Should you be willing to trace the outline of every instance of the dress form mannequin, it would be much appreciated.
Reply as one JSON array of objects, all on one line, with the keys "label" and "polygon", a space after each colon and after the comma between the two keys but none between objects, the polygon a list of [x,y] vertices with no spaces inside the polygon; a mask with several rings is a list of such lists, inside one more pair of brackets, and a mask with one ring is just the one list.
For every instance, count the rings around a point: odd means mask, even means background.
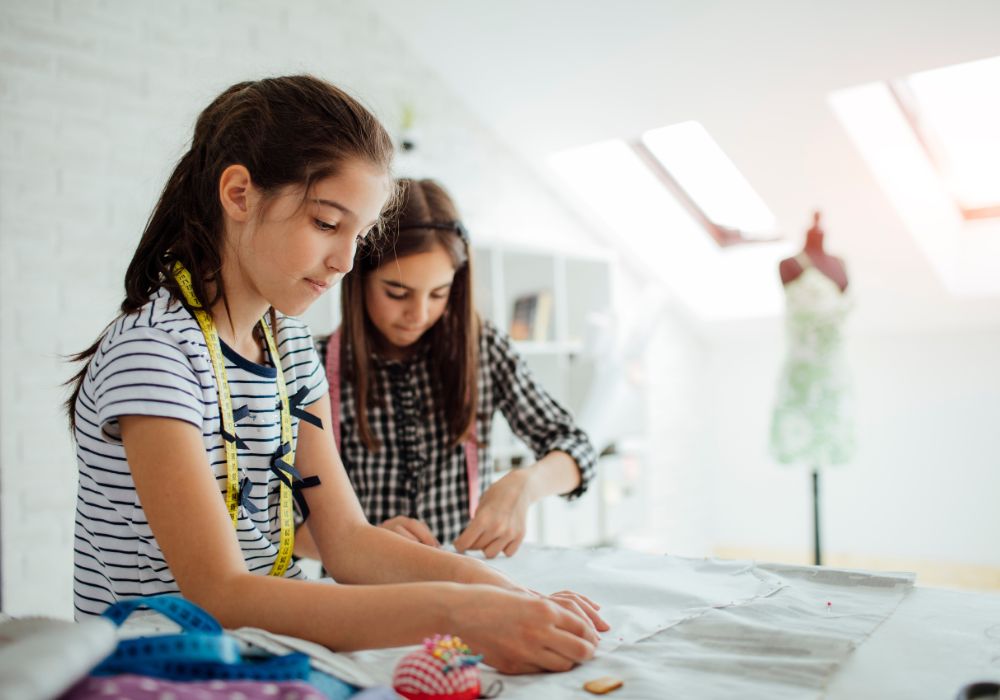
[{"label": "dress form mannequin", "polygon": [[807,261],[819,271],[832,280],[842,292],[846,291],[848,284],[845,263],[839,258],[828,254],[824,248],[825,233],[820,226],[820,212],[816,211],[813,215],[813,226],[807,231],[803,249],[798,255],[782,260],[779,266],[779,272],[782,284],[786,286],[803,274],[807,266],[802,263]]},{"label": "dress form mannequin", "polygon": [[812,472],[814,560],[817,565],[822,563],[820,540],[819,493],[820,474],[823,467],[848,461],[853,450],[853,434],[848,407],[849,388],[842,350],[842,325],[851,305],[847,296],[848,279],[844,262],[824,250],[824,232],[820,225],[820,212],[815,212],[801,252],[780,262],[779,272],[786,296],[787,355],[772,424],[771,447],[773,455],[781,463],[807,465]]}]

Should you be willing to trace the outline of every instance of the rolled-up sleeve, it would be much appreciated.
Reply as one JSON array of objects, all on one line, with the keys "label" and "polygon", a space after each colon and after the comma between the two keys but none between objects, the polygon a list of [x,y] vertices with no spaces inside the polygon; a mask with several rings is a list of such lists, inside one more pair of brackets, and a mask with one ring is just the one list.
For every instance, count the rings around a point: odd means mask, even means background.
[{"label": "rolled-up sleeve", "polygon": [[554,451],[563,451],[573,458],[580,471],[580,483],[573,491],[562,495],[571,501],[585,493],[594,477],[597,458],[595,450],[587,435],[575,423],[571,415],[540,386],[522,358],[513,347],[508,337],[487,321],[482,326],[484,348],[487,352],[493,382],[498,398],[498,406],[513,432],[530,447],[537,460]]}]

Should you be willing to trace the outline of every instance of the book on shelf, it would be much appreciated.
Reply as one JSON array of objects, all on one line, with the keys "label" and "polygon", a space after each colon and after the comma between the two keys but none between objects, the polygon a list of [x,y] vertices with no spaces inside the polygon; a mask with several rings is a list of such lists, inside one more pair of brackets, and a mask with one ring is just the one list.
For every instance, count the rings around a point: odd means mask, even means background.
[{"label": "book on shelf", "polygon": [[515,299],[509,332],[510,336],[513,340],[526,341],[544,341],[549,340],[549,329],[551,324],[552,296],[550,290],[541,290],[520,296]]}]

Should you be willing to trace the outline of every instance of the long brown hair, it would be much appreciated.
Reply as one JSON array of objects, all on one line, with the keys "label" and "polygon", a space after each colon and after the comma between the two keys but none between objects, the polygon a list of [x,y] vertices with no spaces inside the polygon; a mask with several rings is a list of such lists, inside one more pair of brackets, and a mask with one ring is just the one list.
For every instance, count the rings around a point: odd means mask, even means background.
[{"label": "long brown hair", "polygon": [[[390,172],[393,148],[390,136],[370,111],[341,89],[310,75],[297,75],[237,83],[223,92],[198,116],[189,150],[182,156],[168,180],[149,219],[124,277],[125,297],[119,309],[124,316],[140,309],[157,289],[165,286],[175,298],[182,298],[170,271],[177,260],[190,271],[195,292],[206,308],[227,297],[221,273],[223,221],[218,185],[222,172],[230,165],[243,164],[266,203],[287,185],[302,186],[304,199],[312,184],[336,174],[344,162],[357,158]],[[69,358],[86,364],[66,383],[74,388],[65,405],[72,427],[75,420],[75,405],[90,361],[101,343],[100,336],[92,346]]]},{"label": "long brown hair", "polygon": [[361,439],[370,451],[380,448],[371,431],[367,410],[372,402],[382,400],[370,381],[374,371],[372,354],[377,345],[378,332],[368,317],[364,293],[367,276],[385,262],[429,251],[438,245],[447,252],[456,271],[444,314],[417,342],[428,346],[431,383],[436,393],[436,404],[443,407],[452,446],[459,444],[474,430],[478,398],[477,380],[480,320],[474,306],[472,267],[468,238],[455,206],[447,192],[433,180],[399,179],[397,183],[400,201],[385,223],[391,245],[384,252],[374,245],[358,251],[353,269],[342,282],[341,380],[353,384]]}]

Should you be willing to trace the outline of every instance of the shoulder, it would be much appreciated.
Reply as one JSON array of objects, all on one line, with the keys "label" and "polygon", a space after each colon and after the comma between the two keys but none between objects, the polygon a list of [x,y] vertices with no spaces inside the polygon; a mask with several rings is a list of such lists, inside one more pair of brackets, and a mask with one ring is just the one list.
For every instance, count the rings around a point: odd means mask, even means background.
[{"label": "shoulder", "polygon": [[479,343],[481,358],[485,360],[496,356],[511,357],[516,357],[517,353],[509,335],[497,327],[492,320],[479,318]]},{"label": "shoulder", "polygon": [[486,319],[480,321],[480,353],[479,362],[481,375],[490,379],[495,383],[502,383],[509,382],[514,375],[520,374],[526,371],[526,366],[521,355],[509,335],[497,327],[495,323]]},{"label": "shoulder", "polygon": [[283,315],[279,313],[277,317],[277,332],[275,340],[283,354],[288,350],[301,351],[307,349],[314,348],[315,342],[311,331],[306,323],[297,318]]},{"label": "shoulder", "polygon": [[796,272],[803,270],[804,268],[798,256],[791,256],[780,261],[779,266],[779,270],[783,272],[786,270]]},{"label": "shoulder", "polygon": [[126,353],[165,356],[177,354],[190,358],[203,356],[205,347],[204,338],[197,322],[190,313],[179,301],[172,299],[166,290],[162,289],[152,295],[147,303],[137,310],[120,317],[106,330],[95,357]]},{"label": "shoulder", "polygon": [[796,255],[782,260],[779,264],[779,275],[783,284],[787,284],[788,282],[792,281],[802,274],[804,268]]},{"label": "shoulder", "polygon": [[275,340],[282,370],[286,380],[293,389],[303,385],[311,388],[310,398],[326,391],[325,373],[319,357],[313,336],[308,326],[300,319],[277,314],[277,332]]}]

